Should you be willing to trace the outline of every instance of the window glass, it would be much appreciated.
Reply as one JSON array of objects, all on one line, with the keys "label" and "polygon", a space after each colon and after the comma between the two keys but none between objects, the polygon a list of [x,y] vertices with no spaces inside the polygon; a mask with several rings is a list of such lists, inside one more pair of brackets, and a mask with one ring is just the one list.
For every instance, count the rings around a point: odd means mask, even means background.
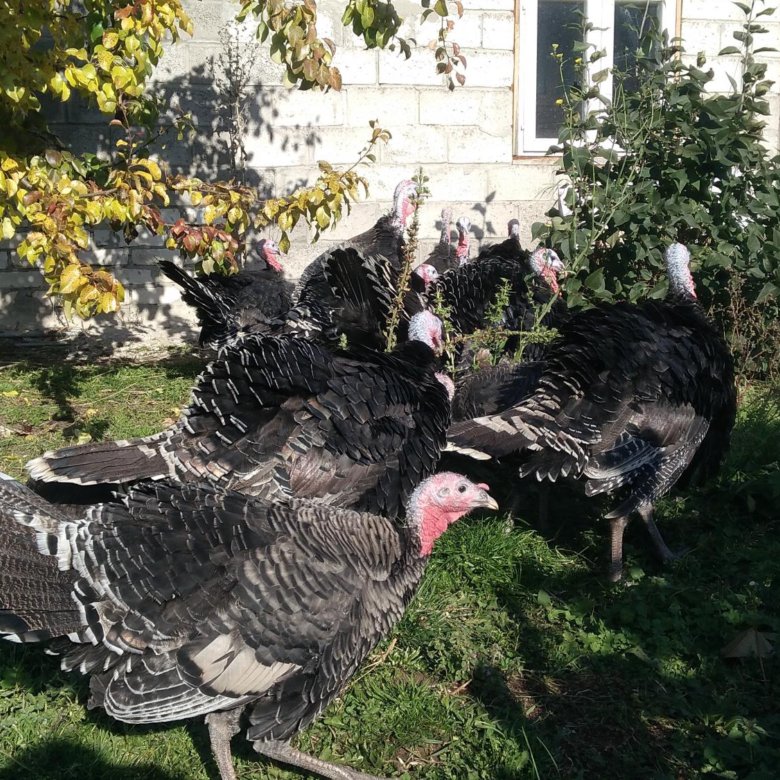
[{"label": "window glass", "polygon": [[618,73],[624,73],[628,74],[623,83],[623,88],[629,91],[637,89],[638,85],[634,72],[636,61],[636,54],[642,35],[654,28],[660,28],[662,7],[660,2],[639,4],[629,3],[616,3],[614,15],[614,70]]},{"label": "window glass", "polygon": [[[563,68],[563,79],[568,86],[574,80],[573,46],[576,41],[582,40],[582,15],[585,9],[585,3],[569,0],[538,0],[537,48],[536,119],[536,137],[557,138],[563,115],[562,108],[555,102],[563,96],[561,80],[561,64]],[[550,55],[557,43],[557,52],[563,54],[564,60],[562,64]]]}]

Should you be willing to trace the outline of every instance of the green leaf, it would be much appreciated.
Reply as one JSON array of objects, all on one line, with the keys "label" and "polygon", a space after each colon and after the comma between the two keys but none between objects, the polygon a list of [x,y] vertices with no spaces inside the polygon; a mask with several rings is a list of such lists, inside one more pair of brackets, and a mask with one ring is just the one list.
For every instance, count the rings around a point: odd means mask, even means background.
[{"label": "green leaf", "polygon": [[777,298],[780,293],[780,287],[771,282],[767,282],[762,288],[755,300],[755,304],[760,304],[773,299]]},{"label": "green leaf", "polygon": [[361,22],[364,28],[368,28],[372,26],[374,22],[375,15],[374,10],[370,5],[366,5],[366,6],[361,14]]},{"label": "green leaf", "polygon": [[595,292],[601,292],[605,289],[604,270],[603,268],[598,268],[590,274],[588,276],[583,283],[585,287]]}]

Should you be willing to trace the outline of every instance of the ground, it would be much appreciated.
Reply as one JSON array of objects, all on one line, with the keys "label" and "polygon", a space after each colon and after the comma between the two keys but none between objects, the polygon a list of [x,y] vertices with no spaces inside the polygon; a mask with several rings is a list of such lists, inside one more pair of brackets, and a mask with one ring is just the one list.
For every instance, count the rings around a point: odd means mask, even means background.
[{"label": "ground", "polygon": [[[409,779],[510,780],[549,778],[777,778],[780,759],[780,668],[766,648],[775,644],[780,614],[780,517],[775,507],[780,499],[780,390],[757,386],[745,394],[729,460],[716,483],[670,497],[659,507],[659,524],[671,547],[689,552],[672,567],[660,568],[638,523],[627,532],[627,577],[619,586],[606,583],[606,523],[598,519],[605,506],[558,485],[550,498],[552,521],[544,535],[537,528],[534,489],[521,485],[523,498],[513,516],[476,516],[460,522],[440,540],[417,598],[394,633],[373,654],[344,693],[298,741],[303,748],[366,771]],[[202,722],[147,728],[125,726],[86,708],[87,682],[58,671],[57,661],[37,648],[0,645],[0,779],[197,780],[217,777]],[[59,356],[38,355],[35,362],[6,363],[0,370],[0,469],[22,479],[25,460],[68,441],[145,435],[173,422],[184,404],[203,358],[185,355],[144,365],[110,363],[69,364]],[[233,741],[239,777],[295,778],[301,776],[276,767],[267,772],[240,736]],[[508,472],[493,474],[494,488],[506,487],[514,479]]]}]

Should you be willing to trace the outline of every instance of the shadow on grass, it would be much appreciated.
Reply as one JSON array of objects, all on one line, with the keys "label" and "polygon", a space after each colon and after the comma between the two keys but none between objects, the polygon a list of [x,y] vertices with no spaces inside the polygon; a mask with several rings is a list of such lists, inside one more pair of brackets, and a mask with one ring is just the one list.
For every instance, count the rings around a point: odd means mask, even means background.
[{"label": "shadow on grass", "polygon": [[[506,671],[486,662],[476,668],[468,691],[485,706],[514,740],[527,743],[541,777],[576,777],[687,778],[709,774],[724,778],[773,779],[780,756],[780,717],[776,705],[780,681],[776,659],[723,659],[719,650],[748,627],[764,630],[771,638],[780,626],[777,605],[780,592],[776,562],[780,553],[778,520],[767,524],[756,515],[747,523],[727,495],[717,492],[710,495],[693,494],[664,509],[672,537],[698,543],[691,555],[671,567],[649,566],[645,574],[645,552],[631,552],[635,576],[617,587],[604,583],[602,566],[593,571],[560,572],[534,561],[523,563],[521,591],[499,588],[496,597],[519,628],[522,669]],[[646,534],[637,522],[637,541]]]},{"label": "shadow on grass", "polygon": [[163,771],[149,763],[135,763],[129,766],[106,762],[98,752],[83,745],[62,739],[55,739],[20,752],[10,759],[8,767],[0,768],[0,780],[85,780],[188,780],[186,774]]}]

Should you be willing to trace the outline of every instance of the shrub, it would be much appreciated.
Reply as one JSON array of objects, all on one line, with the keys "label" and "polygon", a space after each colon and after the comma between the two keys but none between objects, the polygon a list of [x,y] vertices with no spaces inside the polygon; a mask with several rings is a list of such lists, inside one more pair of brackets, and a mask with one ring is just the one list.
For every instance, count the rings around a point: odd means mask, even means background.
[{"label": "shrub", "polygon": [[[741,81],[732,80],[729,94],[706,92],[714,74],[700,54],[695,65],[684,62],[682,44],[649,26],[637,32],[639,42],[630,70],[613,72],[614,98],[602,93],[609,71],[597,69],[604,54],[583,43],[573,53],[578,82],[565,86],[559,143],[549,153],[562,154],[562,170],[568,185],[558,207],[548,212],[549,222],[533,225],[533,236],[556,248],[574,272],[564,285],[570,302],[576,306],[599,300],[662,297],[667,290],[661,251],[668,242],[681,241],[691,248],[701,303],[722,315],[730,332],[734,329],[732,295],[737,288],[743,299],[736,310],[758,305],[766,328],[778,317],[777,295],[780,290],[780,155],[770,153],[761,138],[769,108],[765,96],[772,82],[765,79],[766,66],[756,61],[756,36],[766,31],[759,20],[774,9],[757,10],[756,0],[750,6],[738,3],[746,18],[734,37],[739,46],[729,46],[719,54],[739,56]],[[553,52],[563,72],[563,54]]]}]

